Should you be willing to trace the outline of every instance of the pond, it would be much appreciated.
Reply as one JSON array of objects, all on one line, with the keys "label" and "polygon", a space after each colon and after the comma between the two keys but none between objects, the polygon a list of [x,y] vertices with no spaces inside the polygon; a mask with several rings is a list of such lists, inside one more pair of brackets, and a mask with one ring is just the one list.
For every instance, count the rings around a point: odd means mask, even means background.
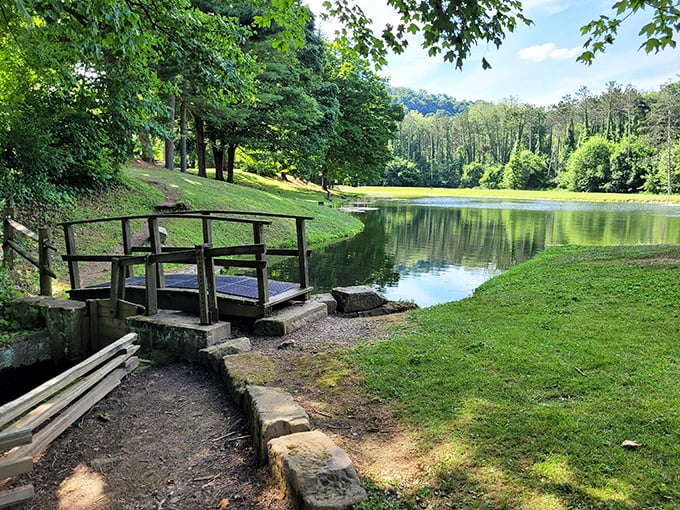
[{"label": "pond", "polygon": [[[414,200],[377,201],[370,203],[372,209],[357,213],[365,225],[364,231],[352,239],[315,251],[310,258],[310,280],[316,292],[328,292],[332,287],[367,284],[381,290],[390,300],[410,300],[422,307],[460,299],[472,294],[477,287],[490,278],[552,246],[571,244],[587,245],[680,244],[680,207],[648,204],[578,202],[541,200],[516,200],[469,198],[425,198]],[[295,281],[296,263],[293,259],[272,264],[271,278]]]}]

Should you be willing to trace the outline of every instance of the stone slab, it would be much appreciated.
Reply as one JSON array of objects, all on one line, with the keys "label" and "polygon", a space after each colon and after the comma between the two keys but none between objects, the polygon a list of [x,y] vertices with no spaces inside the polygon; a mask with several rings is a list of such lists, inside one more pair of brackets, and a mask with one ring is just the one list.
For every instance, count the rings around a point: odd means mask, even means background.
[{"label": "stone slab", "polygon": [[257,458],[260,463],[266,462],[268,453],[267,445],[270,440],[282,436],[311,430],[309,417],[303,408],[295,402],[291,395],[279,388],[252,385],[246,387],[244,403],[244,412],[248,418],[252,428],[253,444]]},{"label": "stone slab", "polygon": [[251,351],[252,346],[250,340],[246,337],[226,340],[222,342],[202,349],[198,351],[198,362],[207,368],[211,369],[214,372],[219,373],[223,371],[224,367],[223,358],[226,356],[246,353]]},{"label": "stone slab", "polygon": [[283,336],[325,317],[328,315],[326,303],[311,301],[295,303],[275,312],[272,316],[259,319],[255,321],[253,329],[253,334],[260,336]]},{"label": "stone slab", "polygon": [[312,510],[348,510],[368,497],[360,484],[354,465],[346,453],[336,445],[333,441],[320,431],[312,431],[293,434],[270,440],[268,444],[269,464],[273,474],[292,506],[297,509]]},{"label": "stone slab", "polygon": [[364,311],[379,307],[387,302],[387,299],[380,293],[368,286],[355,286],[351,287],[337,287],[333,289],[331,293],[337,302],[337,308],[340,313],[347,313]]},{"label": "stone slab", "polygon": [[336,312],[337,308],[337,302],[331,293],[323,293],[321,294],[316,294],[311,296],[311,301],[316,301],[325,303],[327,308],[327,313],[330,315]]},{"label": "stone slab", "polygon": [[191,361],[198,361],[198,350],[220,343],[231,336],[231,325],[227,321],[209,325],[201,325],[200,320],[197,316],[175,311],[160,311],[156,314],[151,316],[132,316],[127,319],[127,324],[131,331],[138,334],[140,343],[145,350],[160,349],[168,351],[184,359]]},{"label": "stone slab", "polygon": [[239,407],[243,408],[244,398],[246,388],[250,385],[263,385],[269,383],[277,376],[273,362],[266,356],[257,352],[249,352],[241,354],[224,356],[222,360],[220,370],[228,390],[235,402]]}]

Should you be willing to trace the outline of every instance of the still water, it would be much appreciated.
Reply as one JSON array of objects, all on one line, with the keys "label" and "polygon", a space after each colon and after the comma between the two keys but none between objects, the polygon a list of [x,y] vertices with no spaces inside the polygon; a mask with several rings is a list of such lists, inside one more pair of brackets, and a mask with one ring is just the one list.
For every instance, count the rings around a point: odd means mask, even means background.
[{"label": "still water", "polygon": [[[332,287],[367,284],[382,291],[389,300],[412,300],[422,307],[460,299],[470,295],[483,282],[515,265],[526,261],[550,246],[572,244],[591,245],[652,244],[680,244],[680,207],[643,204],[611,204],[560,201],[447,198],[428,198],[408,201],[396,200],[370,203],[376,209],[358,213],[365,226],[364,231],[354,238],[314,252],[310,259],[310,280],[316,292],[328,292]],[[295,278],[295,260],[272,265],[271,277],[277,279]]]}]

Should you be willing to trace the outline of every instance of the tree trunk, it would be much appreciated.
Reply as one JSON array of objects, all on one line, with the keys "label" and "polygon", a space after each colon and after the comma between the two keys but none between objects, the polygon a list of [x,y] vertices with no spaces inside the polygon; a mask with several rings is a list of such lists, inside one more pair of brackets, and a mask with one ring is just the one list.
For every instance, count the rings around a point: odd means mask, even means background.
[{"label": "tree trunk", "polygon": [[168,136],[165,140],[165,168],[172,170],[174,167],[174,131],[175,101],[176,99],[174,93],[168,96],[168,123],[167,127],[168,131]]},{"label": "tree trunk", "polygon": [[186,115],[187,111],[187,106],[186,99],[182,99],[180,106],[180,171],[184,173],[187,172],[187,121]]},{"label": "tree trunk", "polygon": [[204,120],[198,115],[194,115],[194,122],[196,142],[197,161],[198,173],[198,177],[207,177],[206,168],[206,150],[207,144],[205,140],[204,127]]},{"label": "tree trunk", "polygon": [[234,183],[234,177],[235,157],[237,146],[237,144],[229,144],[227,150],[226,171],[227,169],[227,182]]},{"label": "tree trunk", "polygon": [[220,181],[224,181],[224,175],[225,153],[225,149],[224,145],[215,143],[213,146],[213,155],[215,166],[215,179]]}]

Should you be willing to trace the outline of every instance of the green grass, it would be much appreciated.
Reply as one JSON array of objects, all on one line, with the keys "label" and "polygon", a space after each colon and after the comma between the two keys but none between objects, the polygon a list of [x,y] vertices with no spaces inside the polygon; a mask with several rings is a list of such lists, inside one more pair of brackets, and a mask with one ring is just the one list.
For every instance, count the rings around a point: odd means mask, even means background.
[{"label": "green grass", "polygon": [[[368,392],[394,404],[405,424],[419,435],[423,451],[433,450],[427,469],[427,483],[411,491],[432,508],[494,508],[577,509],[679,508],[680,504],[680,284],[680,247],[555,248],[485,283],[472,298],[417,311],[409,316],[406,327],[389,341],[357,348],[347,360],[364,376]],[[632,440],[644,446],[632,451],[620,447],[623,440]]]},{"label": "green grass", "polygon": [[429,188],[419,187],[397,187],[363,186],[354,188],[348,187],[339,187],[342,191],[375,198],[394,198],[407,199],[429,197],[482,197],[516,199],[589,201],[601,202],[672,203],[680,204],[680,195],[623,194],[619,193],[592,193],[572,192],[561,190],[535,191],[502,189],[498,190],[480,189]]},{"label": "green grass", "polygon": [[[227,209],[309,216],[315,219],[306,222],[307,240],[312,249],[355,235],[364,227],[359,219],[327,205],[319,206],[326,194],[317,186],[288,183],[236,171],[237,185],[198,177],[192,174],[166,170],[160,167],[150,168],[127,167],[122,171],[122,185],[104,192],[81,197],[76,207],[48,215],[46,211],[27,211],[28,227],[52,226],[53,243],[60,253],[64,253],[63,232],[55,223],[82,219],[152,214],[154,208],[168,194],[191,209]],[[92,254],[110,253],[121,244],[121,222],[106,222],[75,227],[76,245],[79,253]],[[201,222],[194,220],[174,220],[164,220],[163,226],[168,230],[167,246],[191,246],[202,242]],[[213,226],[213,243],[224,246],[252,243],[252,229],[249,225],[215,222]],[[272,224],[265,228],[265,239],[269,247],[294,247],[296,243],[296,228],[294,219],[272,219]],[[68,285],[66,265],[57,257],[53,257],[54,270],[60,277],[54,287],[54,295],[61,295]],[[36,271],[26,269],[33,292],[37,292],[37,275],[30,276]],[[145,230],[145,221],[132,222],[132,232]],[[339,204],[337,199],[332,203]]]}]

